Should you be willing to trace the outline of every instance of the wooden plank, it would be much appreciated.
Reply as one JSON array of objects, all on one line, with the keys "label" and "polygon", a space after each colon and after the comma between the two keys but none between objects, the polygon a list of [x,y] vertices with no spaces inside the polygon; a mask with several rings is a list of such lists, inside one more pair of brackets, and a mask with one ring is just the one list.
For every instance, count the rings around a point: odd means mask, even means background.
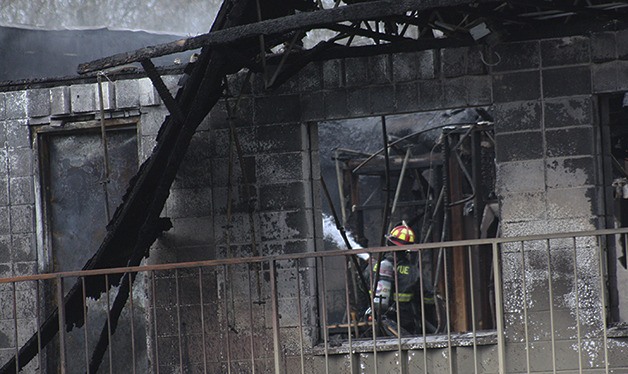
[{"label": "wooden plank", "polygon": [[140,61],[147,59],[204,47],[212,47],[250,40],[261,35],[281,34],[299,30],[308,30],[346,21],[359,21],[384,18],[389,16],[402,15],[410,11],[421,11],[434,8],[460,6],[493,1],[495,0],[380,0],[310,12],[302,12],[288,16],[214,31],[194,37],[182,39],[173,42],[147,47],[133,51],[119,54],[78,65],[77,73],[82,74]]}]

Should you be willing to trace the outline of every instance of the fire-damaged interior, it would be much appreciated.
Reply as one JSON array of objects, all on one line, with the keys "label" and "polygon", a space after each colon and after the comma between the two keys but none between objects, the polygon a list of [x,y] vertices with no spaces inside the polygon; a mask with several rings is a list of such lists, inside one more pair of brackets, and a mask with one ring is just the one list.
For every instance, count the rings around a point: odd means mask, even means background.
[{"label": "fire-damaged interior", "polygon": [[[152,153],[132,179],[121,203],[112,215],[99,248],[83,266],[83,270],[138,266],[157,237],[172,227],[170,220],[160,216],[195,131],[218,101],[227,97],[235,98],[236,111],[240,95],[249,88],[252,74],[263,76],[263,90],[277,89],[311,62],[346,57],[462,46],[478,46],[483,60],[488,66],[502,58],[490,48],[497,43],[545,37],[574,35],[586,30],[614,30],[626,25],[628,7],[625,3],[596,0],[586,2],[525,0],[521,1],[408,0],[404,1],[279,1],[225,0],[208,34],[112,56],[79,65],[78,72],[86,77],[101,77],[105,69],[139,63],[159,94],[169,113],[161,127]],[[380,151],[370,153],[360,149],[337,149],[333,157],[338,185],[340,225],[350,228],[361,245],[384,246],[384,235],[392,226],[404,221],[414,229],[420,242],[426,243],[496,236],[500,229],[495,207],[494,141],[490,115],[478,108],[476,120],[438,125],[428,130],[438,135],[425,142],[425,129],[391,136],[386,127],[395,121],[385,116],[380,118],[382,146]],[[435,331],[468,331],[473,323],[490,330],[496,322],[490,300],[491,271],[481,271],[492,265],[490,254],[471,255],[478,248],[455,248],[451,250],[435,249],[413,262],[421,262],[433,285],[435,311],[431,323]],[[53,310],[41,324],[40,328],[1,369],[0,373],[13,373],[24,367],[51,341],[60,329],[70,330],[84,325],[83,302],[86,297],[97,299],[116,285],[119,289],[108,314],[115,325],[128,299],[135,275],[130,273],[124,276],[88,277],[73,285],[63,299],[64,311]],[[186,67],[181,87],[173,98],[152,61],[156,57],[199,48],[200,52]],[[625,121],[624,97],[609,100],[609,125]],[[109,341],[104,336],[93,349],[90,364],[93,373],[98,369]],[[610,144],[624,144],[625,136],[618,127],[610,126]],[[304,35],[313,30],[326,30],[325,37],[309,45]],[[444,308],[452,308],[450,327],[441,315]],[[238,148],[238,134],[232,123],[229,134]],[[610,151],[620,166],[625,155]],[[475,292],[471,293],[467,279],[472,279]],[[243,79],[228,79],[238,72]],[[375,189],[366,180],[375,179]],[[381,258],[367,260],[381,264]],[[619,201],[619,211],[626,210]]]},{"label": "fire-damaged interior", "polygon": [[[326,187],[337,190],[327,202],[324,214],[332,215],[361,247],[377,247],[386,245],[385,237],[392,228],[404,222],[416,233],[415,243],[429,243],[445,241],[494,237],[498,234],[497,204],[495,194],[494,139],[491,118],[483,108],[436,113],[403,115],[347,121],[343,123],[319,124],[322,157],[330,157],[330,162],[321,161],[321,174]],[[437,249],[410,253],[408,260],[418,269],[421,262],[423,292],[415,289],[421,286],[418,281],[410,290],[422,295],[423,305],[417,299],[413,308],[425,310],[425,316],[415,327],[415,331],[403,331],[407,335],[419,335],[425,324],[427,333],[438,333],[446,330],[448,311],[452,331],[470,331],[473,323],[481,330],[494,328],[494,314],[489,302],[492,286],[489,272],[481,271],[492,266],[490,251],[462,247],[453,249]],[[368,292],[364,292],[363,281],[369,282],[369,264],[382,260],[364,256],[358,263],[353,263],[353,297],[352,316],[358,321],[367,322],[369,307]],[[331,306],[331,326],[346,326],[347,320],[344,305]],[[353,337],[358,338],[372,334],[370,325],[366,324]],[[383,336],[395,336],[397,332],[383,327],[379,333]],[[332,327],[331,333],[347,334],[346,329]],[[351,134],[352,138],[343,142],[344,134]],[[474,292],[473,306],[469,292]],[[381,147],[375,152],[373,143]],[[362,129],[373,123],[367,132]],[[326,285],[334,286],[331,280]]]},{"label": "fire-damaged interior", "polygon": [[[604,180],[606,195],[607,227],[611,228],[620,227],[628,227],[628,132],[626,126],[628,122],[628,94],[623,93],[600,98],[602,141],[602,146],[604,157]],[[610,288],[609,289],[611,321],[616,323],[621,322],[626,323],[626,315],[621,315],[620,311],[625,311],[628,306],[628,301],[619,291],[620,287],[628,278],[627,251],[627,238],[623,235],[622,239],[609,245],[608,263]]]}]

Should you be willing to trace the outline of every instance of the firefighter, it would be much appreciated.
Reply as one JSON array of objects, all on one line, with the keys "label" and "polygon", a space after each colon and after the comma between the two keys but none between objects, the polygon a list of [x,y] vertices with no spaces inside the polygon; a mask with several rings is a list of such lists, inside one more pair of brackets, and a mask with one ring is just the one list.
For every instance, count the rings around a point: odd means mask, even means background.
[{"label": "firefighter", "polygon": [[[400,322],[393,325],[400,325],[402,334],[417,334],[422,332],[421,325],[422,321],[420,299],[421,295],[420,288],[420,272],[409,251],[398,250],[386,254],[379,265],[379,273],[377,277],[378,265],[375,263],[371,279],[378,279],[373,298],[377,316],[381,313],[384,324],[389,321],[397,321],[397,306],[398,304]],[[415,243],[415,232],[403,221],[391,230],[386,237],[388,246],[402,246]],[[423,291],[424,307],[434,298],[431,292]],[[430,323],[426,323],[426,332],[433,332]],[[395,276],[393,269],[396,260],[396,288],[395,285]],[[366,314],[370,314],[370,310],[367,310]],[[385,328],[383,332],[388,333]]]}]

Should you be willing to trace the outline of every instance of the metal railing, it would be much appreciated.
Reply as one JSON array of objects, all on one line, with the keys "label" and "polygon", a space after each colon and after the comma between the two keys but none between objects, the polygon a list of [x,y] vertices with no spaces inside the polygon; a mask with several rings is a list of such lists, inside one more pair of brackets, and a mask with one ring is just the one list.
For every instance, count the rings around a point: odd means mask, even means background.
[{"label": "metal railing", "polygon": [[[411,372],[488,373],[580,370],[595,367],[610,371],[607,329],[606,248],[625,242],[627,229],[575,233],[424,244],[404,247],[361,249],[205,261],[35,275],[0,279],[0,364],[6,364],[4,373],[11,373],[24,366],[28,372],[148,372],[250,373],[276,372]],[[356,267],[350,256],[369,252],[369,260],[360,264],[370,270],[381,253],[389,252],[396,266],[402,250],[418,256],[417,267],[425,266],[422,256],[432,250],[441,260],[429,267],[442,266],[442,278],[434,286],[437,313],[445,321],[437,331],[430,330],[422,275],[416,301],[420,322],[414,332],[404,331],[399,298],[394,302],[387,317],[379,313],[368,314],[357,308],[359,272],[373,285],[373,272]],[[87,283],[96,281],[109,290],[97,300],[83,297],[82,305],[67,305],[67,282],[74,283],[85,297]],[[467,285],[458,291],[451,281],[463,268]],[[491,310],[490,323],[479,323],[478,309]],[[455,326],[454,318],[464,309],[467,324]],[[367,306],[376,311],[375,293],[366,293]],[[130,283],[127,301],[117,299],[126,282]],[[45,323],[67,326],[59,331],[39,328]],[[477,283],[477,275],[489,273],[490,284]],[[490,258],[488,269],[475,259],[481,254]],[[24,352],[30,338],[33,360]],[[127,304],[122,312],[115,312],[120,303]],[[394,272],[394,285],[400,275]]]}]

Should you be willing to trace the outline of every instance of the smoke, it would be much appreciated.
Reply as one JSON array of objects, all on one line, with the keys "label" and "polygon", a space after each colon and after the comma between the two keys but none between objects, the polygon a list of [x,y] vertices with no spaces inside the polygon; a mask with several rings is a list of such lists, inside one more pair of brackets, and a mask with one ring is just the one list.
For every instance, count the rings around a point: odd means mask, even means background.
[{"label": "smoke", "polygon": [[[346,248],[346,245],[342,237],[340,232],[336,226],[333,217],[323,213],[323,236],[326,241],[331,244],[334,249],[342,248]],[[346,231],[346,235],[350,245],[352,249],[357,249],[364,248],[356,242],[350,231]],[[357,256],[363,259],[368,260],[370,254],[362,253]]]}]

